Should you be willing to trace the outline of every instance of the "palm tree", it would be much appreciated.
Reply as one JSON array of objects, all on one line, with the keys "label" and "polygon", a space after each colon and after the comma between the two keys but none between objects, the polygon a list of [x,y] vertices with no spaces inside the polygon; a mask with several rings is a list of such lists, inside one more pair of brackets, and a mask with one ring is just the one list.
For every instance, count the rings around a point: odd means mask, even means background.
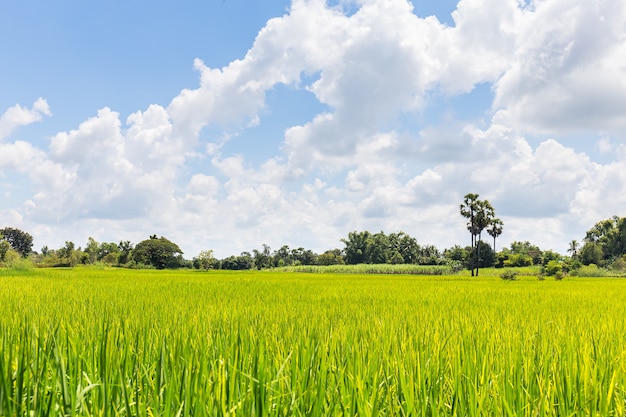
[{"label": "palm tree", "polygon": [[[464,217],[468,219],[467,227],[470,232],[471,236],[471,246],[473,250],[475,246],[475,236],[477,235],[476,231],[475,222],[475,215],[477,208],[477,204],[479,195],[477,194],[470,193],[464,196],[463,204],[460,205],[460,214]],[[474,266],[472,263],[471,268],[471,275],[474,276]]]},{"label": "palm tree", "polygon": [[503,230],[503,222],[498,218],[493,218],[487,230],[487,231],[491,237],[492,236],[494,240],[493,251],[494,249],[494,255],[496,252],[496,238],[500,236],[502,234]]},{"label": "palm tree", "polygon": [[568,252],[572,253],[572,258],[576,258],[578,253],[579,245],[580,244],[576,241],[578,240],[572,240],[569,245]]},{"label": "palm tree", "polygon": [[465,195],[463,204],[460,205],[460,214],[468,219],[467,227],[472,236],[472,247],[474,250],[474,261],[476,266],[476,270],[474,275],[474,264],[471,265],[472,272],[472,276],[478,276],[478,268],[480,260],[479,246],[481,239],[481,233],[491,222],[495,214],[493,207],[488,200],[478,200],[479,194],[470,194]]}]

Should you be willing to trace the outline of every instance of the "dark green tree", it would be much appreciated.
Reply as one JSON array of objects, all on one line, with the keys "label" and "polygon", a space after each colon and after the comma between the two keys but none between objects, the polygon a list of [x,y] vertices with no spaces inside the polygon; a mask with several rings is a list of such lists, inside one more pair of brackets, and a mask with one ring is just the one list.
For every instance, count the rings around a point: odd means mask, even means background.
[{"label": "dark green tree", "polygon": [[19,253],[22,257],[26,258],[32,251],[33,241],[33,237],[28,233],[16,228],[7,227],[7,228],[0,229],[0,238],[8,242],[13,249]]},{"label": "dark green tree", "polygon": [[157,269],[174,268],[178,268],[182,263],[182,251],[178,245],[163,237],[157,238],[155,234],[148,239],[137,244],[132,253],[132,259],[138,264],[149,265]]},{"label": "dark green tree", "polygon": [[602,257],[605,263],[610,263],[626,254],[626,217],[621,218],[617,216],[612,217],[601,221],[597,223],[588,231],[584,240],[588,243],[598,244],[602,251]]},{"label": "dark green tree", "polygon": [[360,232],[354,231],[349,233],[347,239],[340,239],[345,245],[344,251],[347,264],[359,264],[368,263],[369,244],[371,243],[370,237],[372,235],[367,231]]}]

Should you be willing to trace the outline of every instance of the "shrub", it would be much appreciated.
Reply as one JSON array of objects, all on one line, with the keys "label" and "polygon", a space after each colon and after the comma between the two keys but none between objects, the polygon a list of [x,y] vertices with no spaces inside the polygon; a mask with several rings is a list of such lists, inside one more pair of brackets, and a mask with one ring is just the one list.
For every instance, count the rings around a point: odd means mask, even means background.
[{"label": "shrub", "polygon": [[546,275],[553,276],[560,272],[562,273],[562,264],[559,262],[555,260],[550,260],[546,265],[544,268],[544,272]]},{"label": "shrub", "polygon": [[515,280],[517,279],[518,273],[517,271],[507,270],[500,274],[500,278],[501,278],[504,280],[510,281]]},{"label": "shrub", "polygon": [[574,275],[582,277],[602,277],[607,275],[605,270],[600,268],[594,264],[589,264],[580,268],[573,272]]}]

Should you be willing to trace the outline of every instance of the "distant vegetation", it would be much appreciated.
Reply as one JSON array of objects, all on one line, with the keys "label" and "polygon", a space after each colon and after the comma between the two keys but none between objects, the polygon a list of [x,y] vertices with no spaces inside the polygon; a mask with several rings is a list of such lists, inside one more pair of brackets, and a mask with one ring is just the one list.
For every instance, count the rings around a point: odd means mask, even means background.
[{"label": "distant vegetation", "polygon": [[[324,269],[307,267],[326,267],[346,265],[389,265],[368,269],[383,271],[425,271],[449,273],[467,269],[474,275],[478,275],[478,268],[515,268],[533,266],[542,268],[541,273],[548,276],[593,274],[597,276],[626,274],[626,218],[614,217],[599,222],[587,232],[582,245],[575,240],[570,241],[567,255],[542,249],[528,241],[516,241],[496,252],[496,238],[502,234],[504,224],[496,218],[489,202],[479,200],[477,195],[468,193],[460,211],[467,219],[467,228],[471,235],[471,246],[455,245],[442,251],[432,245],[418,243],[417,239],[401,231],[394,233],[359,231],[350,232],[341,242],[344,247],[331,249],[319,254],[301,247],[295,249],[285,245],[274,251],[264,243],[261,249],[255,249],[221,259],[215,258],[213,250],[207,249],[190,260],[184,258],[180,247],[166,238],[154,235],[134,245],[130,241],[112,242],[99,242],[90,237],[83,248],[68,240],[62,248],[52,249],[45,246],[38,252],[32,250],[33,237],[28,233],[14,228],[0,229],[0,265],[14,268],[41,267],[74,267],[78,265],[115,266],[137,269],[174,269],[181,268],[239,270],[283,268],[289,267],[293,270],[319,271]],[[493,237],[493,246],[485,242],[480,237],[483,230]]]}]

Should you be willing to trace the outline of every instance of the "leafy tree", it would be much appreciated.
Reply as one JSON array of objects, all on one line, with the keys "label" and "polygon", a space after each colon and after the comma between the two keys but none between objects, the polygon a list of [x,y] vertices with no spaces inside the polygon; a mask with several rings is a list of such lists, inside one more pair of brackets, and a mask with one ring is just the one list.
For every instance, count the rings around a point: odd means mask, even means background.
[{"label": "leafy tree", "polygon": [[543,251],[537,246],[532,244],[528,241],[521,242],[517,241],[513,241],[510,246],[510,252],[513,254],[528,255],[532,260],[532,264],[537,265],[542,264]]},{"label": "leafy tree", "polygon": [[419,251],[418,262],[421,265],[434,265],[438,264],[441,257],[439,250],[433,245],[425,245],[420,247]]},{"label": "leafy tree", "polygon": [[451,248],[445,249],[443,255],[445,259],[452,261],[459,262],[465,266],[469,269],[469,259],[471,258],[473,251],[471,247],[464,248],[458,245],[456,245]]},{"label": "leafy tree", "polygon": [[132,258],[137,264],[148,265],[152,266],[157,269],[176,268],[182,264],[182,250],[174,243],[163,237],[157,238],[155,234],[148,239],[138,243],[132,253]]},{"label": "leafy tree", "polygon": [[120,241],[117,246],[118,246],[119,252],[118,262],[121,264],[127,264],[131,259],[131,255],[133,248],[133,246],[130,241]]},{"label": "leafy tree", "polygon": [[254,266],[258,269],[268,268],[272,266],[272,257],[270,256],[271,252],[270,246],[264,243],[263,245],[263,250],[261,251],[254,249],[253,252]]},{"label": "leafy tree", "polygon": [[193,259],[193,264],[194,268],[198,269],[202,269],[206,271],[212,268],[216,268],[217,262],[213,254],[213,250],[205,250],[200,252],[198,256]]},{"label": "leafy tree", "polygon": [[342,254],[340,249],[334,249],[326,251],[318,256],[318,261],[317,261],[319,265],[341,265],[345,264]]},{"label": "leafy tree", "polygon": [[390,258],[389,239],[382,230],[381,232],[371,235],[366,243],[365,258],[365,263],[372,264],[387,264]]},{"label": "leafy tree", "polygon": [[99,244],[93,237],[89,237],[86,245],[84,251],[87,254],[89,263],[95,263],[98,259],[98,252]]},{"label": "leafy tree", "polygon": [[55,254],[57,258],[55,263],[52,265],[57,266],[68,266],[73,267],[79,264],[83,264],[88,262],[88,255],[79,248],[77,249],[72,241],[66,241],[64,246],[56,251]]},{"label": "leafy tree", "polygon": [[389,234],[389,245],[392,256],[395,260],[400,259],[394,254],[398,253],[404,261],[400,263],[414,264],[418,263],[418,259],[420,254],[420,246],[417,242],[416,239],[403,232],[396,233]]},{"label": "leafy tree", "polygon": [[345,245],[344,251],[347,264],[357,264],[368,263],[368,256],[371,233],[367,231],[360,232],[354,231],[348,234],[348,239],[340,239]]},{"label": "leafy tree", "polygon": [[0,261],[4,262],[7,253],[11,248],[10,243],[5,240],[0,240]]},{"label": "leafy tree", "polygon": [[601,221],[597,223],[588,231],[584,240],[587,243],[593,243],[599,245],[602,250],[604,263],[608,263],[620,258],[622,255],[626,254],[626,217],[622,218],[616,216]]},{"label": "leafy tree", "polygon": [[580,262],[584,265],[588,265],[593,264],[601,266],[604,266],[604,252],[601,244],[593,242],[586,242],[581,249],[578,255]]},{"label": "leafy tree", "polygon": [[238,256],[231,256],[222,260],[221,263],[221,269],[230,270],[248,270],[253,268],[254,262],[252,256],[249,252],[243,252]]},{"label": "leafy tree", "polygon": [[8,242],[12,248],[18,252],[22,257],[26,258],[32,251],[33,241],[33,237],[28,233],[16,228],[7,227],[7,228],[0,229],[0,238]]}]

